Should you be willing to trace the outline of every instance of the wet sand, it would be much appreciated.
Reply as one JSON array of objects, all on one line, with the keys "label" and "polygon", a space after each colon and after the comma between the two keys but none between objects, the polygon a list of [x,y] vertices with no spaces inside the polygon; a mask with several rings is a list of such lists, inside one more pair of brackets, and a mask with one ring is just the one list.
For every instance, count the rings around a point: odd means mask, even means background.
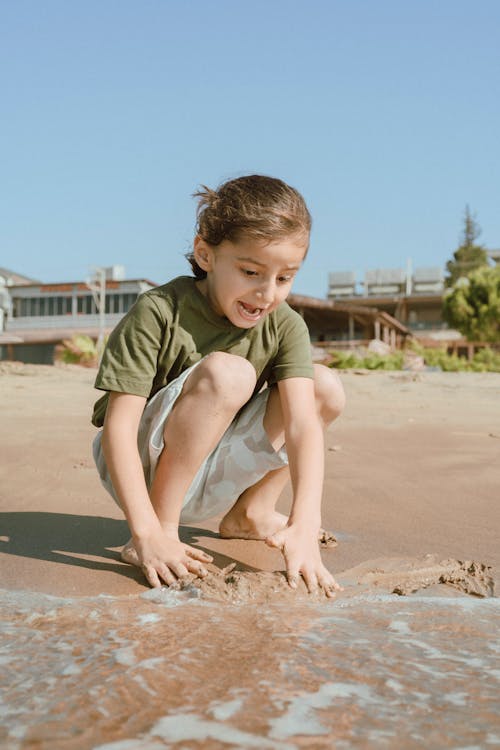
[{"label": "wet sand", "polygon": [[[118,550],[128,537],[125,521],[98,482],[90,454],[94,372],[74,367],[58,368],[0,363],[0,564],[5,644],[0,660],[7,699],[0,713],[6,719],[0,745],[11,750],[39,748],[134,750],[165,747],[420,747],[422,740],[434,747],[492,746],[500,734],[490,679],[498,653],[491,647],[498,600],[493,597],[495,572],[500,565],[498,488],[500,484],[500,375],[459,373],[342,373],[348,399],[346,413],[327,433],[323,524],[337,536],[338,546],[323,551],[324,562],[346,589],[334,602],[286,587],[281,554],[259,542],[220,539],[216,520],[182,529],[183,538],[215,555],[210,577],[175,591],[149,592],[140,572],[120,562]],[[278,508],[286,513],[291,495],[285,491]],[[98,683],[113,685],[106,698]],[[102,661],[108,652],[113,654],[111,667]],[[406,714],[398,729],[394,721]]]}]

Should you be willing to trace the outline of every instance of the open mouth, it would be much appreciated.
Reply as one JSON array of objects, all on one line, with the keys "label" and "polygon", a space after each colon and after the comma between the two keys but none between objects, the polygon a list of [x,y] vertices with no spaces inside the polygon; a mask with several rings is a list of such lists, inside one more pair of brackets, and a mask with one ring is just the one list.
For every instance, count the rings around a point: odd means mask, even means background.
[{"label": "open mouth", "polygon": [[254,321],[259,319],[263,312],[263,308],[254,307],[251,305],[238,301],[238,309],[242,317],[248,320]]}]

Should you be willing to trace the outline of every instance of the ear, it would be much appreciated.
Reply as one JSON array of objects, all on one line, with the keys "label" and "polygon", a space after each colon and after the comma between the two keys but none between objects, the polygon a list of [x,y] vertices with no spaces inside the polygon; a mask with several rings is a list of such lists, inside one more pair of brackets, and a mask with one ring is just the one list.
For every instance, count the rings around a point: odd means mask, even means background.
[{"label": "ear", "polygon": [[198,235],[194,238],[193,249],[193,253],[196,261],[200,268],[207,272],[212,270],[213,249]]}]

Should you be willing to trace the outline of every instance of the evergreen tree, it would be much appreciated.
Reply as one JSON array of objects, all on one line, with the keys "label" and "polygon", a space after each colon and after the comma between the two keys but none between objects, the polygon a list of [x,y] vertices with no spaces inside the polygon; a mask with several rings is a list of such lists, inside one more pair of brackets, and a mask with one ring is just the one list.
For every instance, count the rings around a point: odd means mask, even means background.
[{"label": "evergreen tree", "polygon": [[472,341],[483,341],[491,343],[500,342],[500,266],[483,266],[475,270],[466,277],[460,278],[453,287],[445,293],[443,304],[443,316],[450,326],[457,329],[468,339]]},{"label": "evergreen tree", "polygon": [[488,257],[487,252],[483,246],[475,243],[481,232],[481,229],[471,214],[467,204],[465,211],[464,220],[464,227],[460,245],[453,255],[453,259],[447,262],[446,267],[448,274],[445,281],[447,287],[451,287],[461,278],[466,277],[476,269],[488,265]]}]

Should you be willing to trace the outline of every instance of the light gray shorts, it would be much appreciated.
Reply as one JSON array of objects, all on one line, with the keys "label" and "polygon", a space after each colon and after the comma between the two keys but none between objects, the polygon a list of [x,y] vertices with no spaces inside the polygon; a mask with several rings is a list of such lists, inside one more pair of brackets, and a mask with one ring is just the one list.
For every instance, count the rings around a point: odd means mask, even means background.
[{"label": "light gray shorts", "polygon": [[[185,497],[180,518],[181,523],[197,522],[224,512],[232,506],[245,489],[253,485],[269,472],[287,465],[288,461],[285,446],[275,452],[264,429],[263,420],[270,390],[265,389],[253,397],[241,410],[230,425],[213,451],[205,460],[195,476]],[[163,434],[168,416],[181,392],[185,381],[198,362],[161,390],[146,404],[138,429],[138,446],[148,491],[152,484],[158,460],[164,447]],[[107,469],[101,445],[102,430],[93,441],[93,455],[102,484],[120,506]]]}]

